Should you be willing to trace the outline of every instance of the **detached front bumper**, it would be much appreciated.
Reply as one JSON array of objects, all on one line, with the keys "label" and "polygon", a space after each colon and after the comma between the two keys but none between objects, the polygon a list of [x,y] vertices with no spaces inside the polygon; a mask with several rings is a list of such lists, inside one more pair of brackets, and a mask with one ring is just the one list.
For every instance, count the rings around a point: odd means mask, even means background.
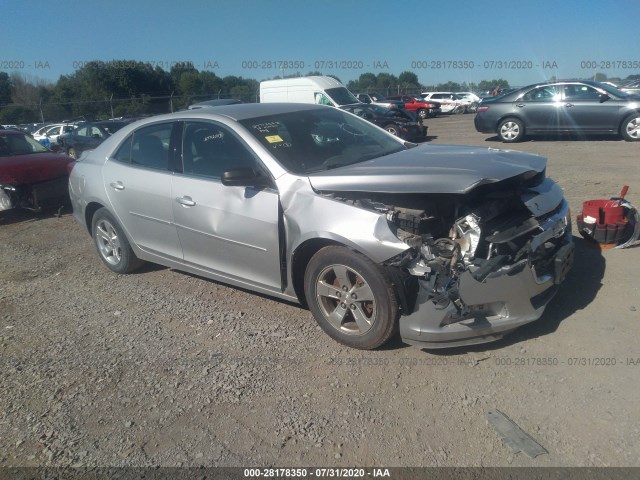
[{"label": "detached front bumper", "polygon": [[545,222],[545,230],[532,237],[532,244],[541,245],[554,238],[558,247],[550,257],[545,259],[543,271],[536,271],[536,263],[526,259],[498,269],[481,280],[476,279],[469,269],[460,276],[458,290],[460,300],[467,309],[463,317],[453,301],[444,307],[430,300],[427,290],[421,284],[413,313],[400,318],[400,334],[404,342],[426,348],[445,348],[489,342],[500,339],[506,334],[523,325],[539,319],[573,264],[574,254],[574,245],[571,238],[570,227],[567,223],[568,207],[565,202],[559,212]]}]

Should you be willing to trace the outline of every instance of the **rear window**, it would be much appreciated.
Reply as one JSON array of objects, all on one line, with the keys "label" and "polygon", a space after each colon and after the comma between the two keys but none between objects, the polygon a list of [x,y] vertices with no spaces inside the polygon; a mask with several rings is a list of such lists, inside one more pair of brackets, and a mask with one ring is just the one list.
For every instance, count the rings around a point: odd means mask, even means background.
[{"label": "rear window", "polygon": [[25,155],[35,153],[42,153],[50,151],[41,144],[29,136],[23,135],[9,134],[11,135],[0,135],[0,156],[4,156]]}]

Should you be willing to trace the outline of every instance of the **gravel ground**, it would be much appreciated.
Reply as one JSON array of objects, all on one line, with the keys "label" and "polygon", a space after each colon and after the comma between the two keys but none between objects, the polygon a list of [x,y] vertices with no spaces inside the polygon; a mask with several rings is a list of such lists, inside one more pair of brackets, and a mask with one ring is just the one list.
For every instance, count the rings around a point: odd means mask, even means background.
[{"label": "gravel ground", "polygon": [[[429,352],[394,341],[378,351],[362,352],[340,346],[319,330],[307,309],[151,264],[128,276],[113,275],[101,263],[88,236],[67,211],[61,216],[0,212],[0,466],[375,466],[640,466],[640,404],[637,400],[640,376],[639,249],[600,251],[577,239],[577,264],[541,320],[496,343],[468,348]],[[624,183],[631,185],[628,200],[640,206],[640,146],[610,137],[584,139],[557,138],[529,141],[511,147],[549,157],[548,174],[562,184],[576,214],[585,199],[612,197]],[[503,147],[493,136],[475,133],[470,114],[428,120],[432,143],[458,143]],[[487,422],[486,413],[495,408],[505,413],[549,452],[534,459],[511,451]]]}]

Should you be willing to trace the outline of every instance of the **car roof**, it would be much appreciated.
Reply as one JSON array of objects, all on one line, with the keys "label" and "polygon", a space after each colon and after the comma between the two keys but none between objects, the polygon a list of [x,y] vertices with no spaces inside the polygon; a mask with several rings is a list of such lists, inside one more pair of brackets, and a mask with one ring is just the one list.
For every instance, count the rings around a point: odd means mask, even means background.
[{"label": "car roof", "polygon": [[209,118],[213,116],[224,116],[237,121],[253,118],[307,110],[334,108],[329,106],[303,103],[245,103],[243,104],[238,104],[210,107],[212,106],[191,110],[186,110],[169,114],[155,116],[146,118],[142,121],[149,122],[178,119],[188,117],[195,118]]}]

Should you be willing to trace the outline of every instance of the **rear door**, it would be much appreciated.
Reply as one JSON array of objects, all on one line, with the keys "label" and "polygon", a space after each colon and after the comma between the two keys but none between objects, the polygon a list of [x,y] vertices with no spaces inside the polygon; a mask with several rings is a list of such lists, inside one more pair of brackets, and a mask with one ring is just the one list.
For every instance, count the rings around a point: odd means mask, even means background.
[{"label": "rear door", "polygon": [[525,127],[525,131],[549,132],[556,131],[561,127],[562,109],[562,104],[559,93],[555,86],[551,85],[543,85],[535,88],[527,92],[519,99],[513,102],[512,107],[512,111],[523,120]]},{"label": "rear door", "polygon": [[182,148],[183,173],[174,175],[172,187],[172,207],[178,234],[183,250],[185,263],[239,281],[246,281],[273,290],[281,290],[279,235],[279,196],[275,188],[263,188],[226,186],[221,183],[222,172],[231,169],[248,167],[263,169],[259,161],[247,145],[227,126],[211,121],[185,121],[182,128],[183,135]]},{"label": "rear door", "polygon": [[113,158],[108,159],[103,168],[103,177],[108,198],[119,221],[128,234],[128,238],[145,251],[175,260],[182,260],[182,252],[173,218],[173,204],[171,196],[171,183],[173,174],[174,142],[174,130],[176,122],[164,122],[143,127],[133,132],[119,148]]}]

